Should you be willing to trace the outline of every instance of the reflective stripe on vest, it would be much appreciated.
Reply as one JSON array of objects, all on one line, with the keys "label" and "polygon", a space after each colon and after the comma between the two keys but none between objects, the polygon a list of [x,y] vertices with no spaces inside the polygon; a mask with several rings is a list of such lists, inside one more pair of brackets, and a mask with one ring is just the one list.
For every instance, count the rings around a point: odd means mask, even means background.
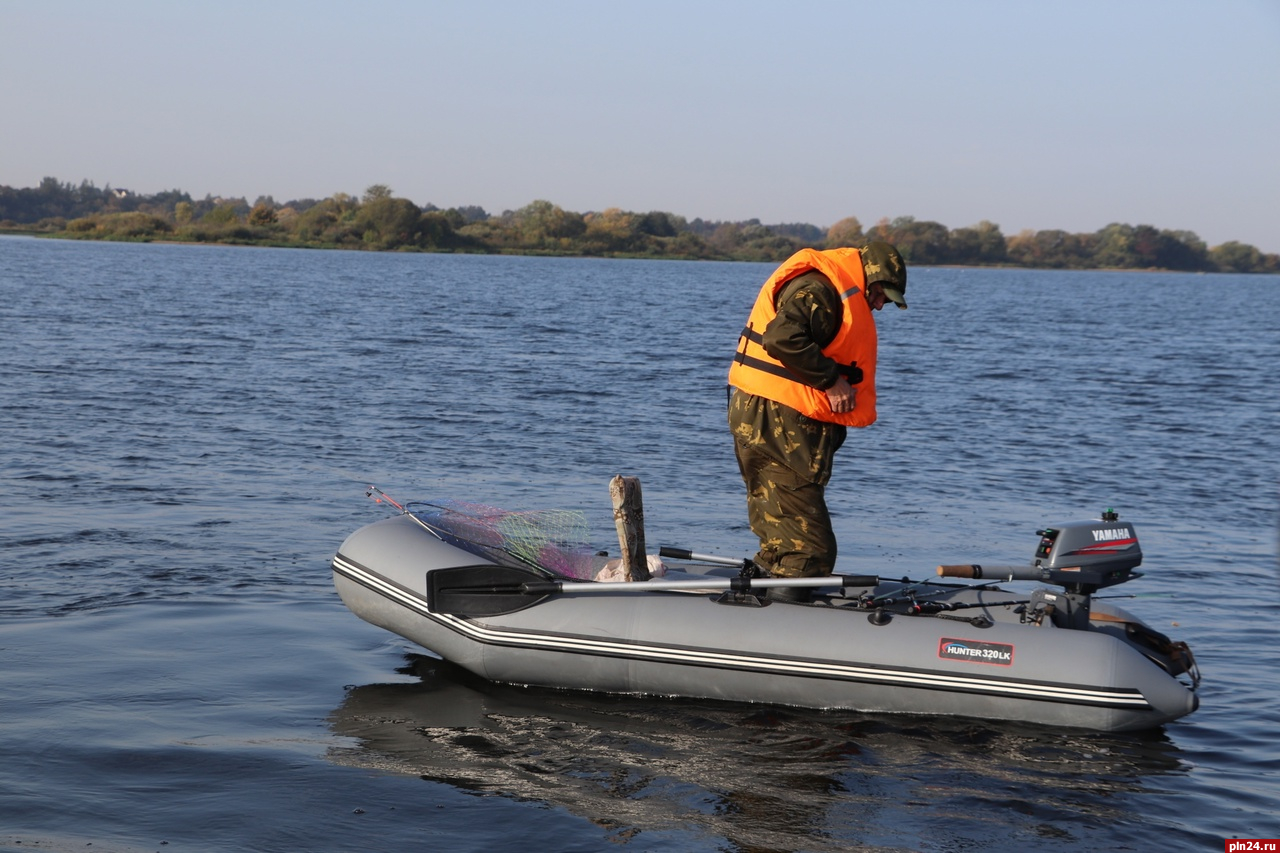
[{"label": "reflective stripe on vest", "polygon": [[[875,397],[876,331],[870,307],[865,298],[865,276],[860,255],[856,249],[817,250],[804,249],[792,256],[774,272],[762,287],[738,344],[737,351],[729,372],[729,383],[745,392],[779,402],[817,420],[853,426],[867,426],[876,420]],[[806,384],[764,349],[762,333],[777,314],[774,301],[780,290],[792,279],[812,269],[823,273],[839,293],[843,308],[842,323],[834,338],[821,352],[845,368],[841,371],[856,389],[855,406],[850,412],[834,413],[825,392]]]}]

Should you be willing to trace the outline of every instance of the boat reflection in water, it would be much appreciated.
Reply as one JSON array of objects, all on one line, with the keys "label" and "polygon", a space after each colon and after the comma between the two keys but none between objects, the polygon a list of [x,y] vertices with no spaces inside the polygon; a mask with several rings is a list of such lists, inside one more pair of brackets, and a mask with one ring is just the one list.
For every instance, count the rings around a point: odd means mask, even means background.
[{"label": "boat reflection in water", "polygon": [[417,682],[356,686],[330,717],[331,730],[358,743],[329,752],[335,763],[413,775],[469,792],[543,802],[593,821],[619,842],[641,833],[680,832],[726,839],[734,849],[919,849],[918,845],[1026,843],[1047,838],[1103,840],[1141,809],[1150,823],[1160,775],[1182,772],[1180,755],[1161,730],[1119,734],[1099,734],[940,717],[906,717],[520,687],[491,683],[432,656],[408,655],[402,673],[419,677]]}]

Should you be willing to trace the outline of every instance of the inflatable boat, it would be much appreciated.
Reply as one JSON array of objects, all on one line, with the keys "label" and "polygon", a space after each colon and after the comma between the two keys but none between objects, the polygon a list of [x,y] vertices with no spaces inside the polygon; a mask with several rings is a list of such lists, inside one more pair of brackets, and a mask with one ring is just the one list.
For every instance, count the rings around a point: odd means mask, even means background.
[{"label": "inflatable boat", "polygon": [[[570,572],[548,554],[564,553],[560,542],[513,548],[511,538],[496,534],[489,540],[448,523],[441,513],[397,506],[400,514],[369,524],[348,536],[332,560],[334,584],[345,605],[360,618],[396,634],[485,679],[517,685],[903,714],[948,715],[1107,731],[1132,731],[1160,726],[1196,710],[1199,673],[1191,651],[1095,593],[1136,578],[1142,554],[1134,526],[1107,511],[1100,519],[1056,525],[1040,530],[1034,558],[1028,564],[939,566],[936,575],[917,581],[846,575],[804,579],[762,578],[751,563],[664,547],[660,555],[685,567],[645,581],[601,582]],[[1037,585],[1026,593],[1003,586],[1022,580]]]}]

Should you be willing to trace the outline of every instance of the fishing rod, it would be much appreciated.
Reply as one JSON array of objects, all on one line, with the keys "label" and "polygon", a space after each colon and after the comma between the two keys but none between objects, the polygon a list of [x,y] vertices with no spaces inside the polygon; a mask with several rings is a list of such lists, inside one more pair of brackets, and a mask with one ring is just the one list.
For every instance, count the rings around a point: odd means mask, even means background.
[{"label": "fishing rod", "polygon": [[[888,600],[892,597],[906,593],[910,596],[914,596],[917,589],[926,586],[941,587],[934,591],[922,593],[923,596],[933,596],[940,595],[955,589],[980,590],[993,587],[1004,579],[993,579],[977,584],[945,584],[930,578],[926,578],[918,581],[912,581],[907,577],[903,577],[900,582],[905,585],[895,590],[891,590],[873,598],[872,601]],[[893,603],[900,603],[903,599],[895,599]]]},{"label": "fishing rod", "polygon": [[[868,597],[867,605],[892,605],[907,602],[913,602],[921,598],[934,597],[958,590],[983,590],[998,582],[992,581],[974,585],[964,585],[940,584],[931,580],[914,581],[904,578],[902,582],[907,585],[895,590],[891,590],[874,597]],[[937,588],[930,591],[916,592],[923,586],[933,586]]]},{"label": "fishing rod", "polygon": [[[382,490],[374,485],[369,485],[366,490],[366,497],[372,498],[375,503],[388,503],[403,513],[407,513],[405,507],[393,499]],[[377,497],[373,497],[376,493]]]},{"label": "fishing rod", "polygon": [[[739,578],[751,581],[756,588],[765,588],[785,586],[810,586],[814,587],[839,586],[842,594],[844,588],[874,586],[865,582],[873,576],[836,574],[807,577],[771,577],[765,574],[751,558],[731,558],[696,552],[682,548],[667,546],[659,546],[659,556],[688,561],[696,561],[739,569]],[[787,584],[769,583],[765,581],[787,581]],[[876,577],[877,585],[880,578]]]},{"label": "fishing rod", "polygon": [[436,528],[395,500],[382,490],[374,485],[369,485],[366,490],[366,497],[372,498],[375,503],[387,503],[399,510],[402,514],[407,515],[438,539],[442,541],[447,541],[446,536],[447,531]]},{"label": "fishing rod", "polygon": [[996,602],[925,602],[914,604],[908,610],[914,615],[933,615],[939,613],[976,608],[985,608],[1004,607],[1031,603],[1029,598]]},{"label": "fishing rod", "polygon": [[[919,598],[941,595],[956,589],[982,590],[1002,582],[996,579],[973,585],[957,584],[944,584],[932,579],[913,581],[904,577],[901,582],[908,585],[876,596],[864,595],[859,603],[859,608],[866,609],[909,603],[914,605]],[[658,549],[660,556],[674,559],[703,562],[711,564],[739,568],[744,576],[760,570],[750,558],[737,559],[696,552],[683,548],[662,546]],[[828,584],[841,583],[842,575],[832,574]],[[917,595],[914,591],[924,586],[940,587]],[[958,604],[945,609],[961,609]],[[1003,601],[990,606],[1004,606]],[[965,606],[988,606],[981,603]],[[1024,601],[1016,601],[1011,604],[1027,603]],[[848,585],[842,585],[841,594]]]}]

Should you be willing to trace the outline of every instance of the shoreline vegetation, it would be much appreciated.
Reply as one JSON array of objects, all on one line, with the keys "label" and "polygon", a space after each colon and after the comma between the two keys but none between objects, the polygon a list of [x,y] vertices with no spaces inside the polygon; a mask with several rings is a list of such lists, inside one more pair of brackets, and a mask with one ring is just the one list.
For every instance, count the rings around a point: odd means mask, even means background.
[{"label": "shoreline vegetation", "polygon": [[280,204],[267,195],[250,204],[243,198],[206,197],[198,201],[179,189],[146,195],[84,181],[78,186],[49,177],[36,188],[15,189],[0,184],[0,233],[118,241],[213,243],[299,248],[779,262],[802,247],[860,246],[873,239],[894,243],[909,262],[922,265],[1001,266],[1053,269],[1157,269],[1197,272],[1280,273],[1280,254],[1265,254],[1252,245],[1232,241],[1210,247],[1193,232],[1113,223],[1093,233],[1070,233],[1060,230],[1024,231],[1008,237],[991,221],[955,229],[905,216],[866,227],[852,215],[825,229],[802,223],[765,225],[754,219],[738,222],[691,220],[665,211],[631,212],[615,208],[578,214],[541,199],[495,216],[475,206],[442,210],[431,204],[420,207],[380,183],[368,187],[360,198],[340,192],[324,199],[302,199]]}]

